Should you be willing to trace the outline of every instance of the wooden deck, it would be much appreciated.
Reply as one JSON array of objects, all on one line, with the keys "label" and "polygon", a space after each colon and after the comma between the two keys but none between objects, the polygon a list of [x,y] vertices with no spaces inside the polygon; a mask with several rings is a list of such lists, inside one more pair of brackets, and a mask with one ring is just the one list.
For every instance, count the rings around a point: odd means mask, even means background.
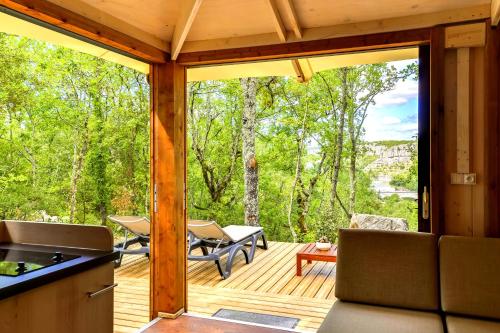
[{"label": "wooden deck", "polygon": [[[258,250],[252,264],[246,266],[242,255],[235,261],[231,277],[225,281],[221,279],[214,264],[206,262],[188,262],[188,306],[190,312],[210,316],[222,308],[278,315],[299,318],[300,321],[296,329],[306,331],[314,331],[318,328],[334,301],[335,263],[314,262],[310,264],[303,263],[303,276],[299,277],[295,276],[295,254],[304,244],[270,242],[268,251]],[[140,256],[125,256],[122,266],[115,271],[115,278],[118,285],[115,294],[115,333],[134,332],[148,322],[149,296],[149,263],[147,258]]]}]

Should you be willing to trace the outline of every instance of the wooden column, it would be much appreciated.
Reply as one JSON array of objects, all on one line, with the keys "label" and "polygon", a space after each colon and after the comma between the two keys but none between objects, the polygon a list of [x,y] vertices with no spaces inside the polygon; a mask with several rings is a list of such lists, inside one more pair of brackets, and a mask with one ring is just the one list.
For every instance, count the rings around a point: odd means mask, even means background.
[{"label": "wooden column", "polygon": [[457,49],[457,121],[457,153],[457,172],[460,174],[466,174],[470,172],[470,89],[470,48],[465,47]]},{"label": "wooden column", "polygon": [[151,299],[150,306],[151,318],[160,317],[174,318],[184,312],[186,305],[186,200],[185,195],[186,173],[186,72],[185,67],[172,62],[151,66],[150,80],[151,88],[151,213],[152,218],[151,247],[151,271],[150,275],[151,283]]},{"label": "wooden column", "polygon": [[442,157],[445,169],[442,177],[446,181],[441,185],[444,198],[444,216],[442,234],[482,237],[486,236],[486,230],[488,209],[487,204],[488,200],[487,189],[489,178],[486,166],[488,160],[487,153],[487,142],[488,126],[486,118],[486,84],[485,79],[488,75],[486,68],[485,46],[486,26],[485,22],[471,24],[450,26],[445,29],[445,59],[443,64],[445,81],[443,86],[444,98],[444,121],[440,129],[443,133],[445,146]]}]

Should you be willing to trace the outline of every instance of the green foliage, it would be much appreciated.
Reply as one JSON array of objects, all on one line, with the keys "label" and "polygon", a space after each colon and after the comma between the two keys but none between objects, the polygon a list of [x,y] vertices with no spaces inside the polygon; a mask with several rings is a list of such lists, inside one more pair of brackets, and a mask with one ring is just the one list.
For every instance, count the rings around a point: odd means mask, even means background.
[{"label": "green foliage", "polygon": [[[0,155],[2,159],[0,166],[0,218],[21,219],[42,219],[44,214],[64,222],[69,221],[71,200],[72,178],[77,180],[74,223],[102,223],[106,214],[121,213],[148,214],[149,152],[149,89],[145,75],[82,53],[36,41],[0,33],[0,124]],[[76,178],[77,156],[82,154],[82,165]]]},{"label": "green foliage", "polygon": [[[259,192],[260,220],[270,240],[291,241],[292,235],[287,221],[290,199],[292,194],[291,223],[299,241],[312,242],[324,235],[335,242],[339,228],[347,228],[351,221],[337,201],[332,211],[330,199],[332,159],[339,133],[338,118],[341,96],[341,69],[322,72],[314,76],[308,84],[300,84],[294,78],[272,77],[259,79],[258,101],[258,116],[256,148],[259,171]],[[188,130],[189,135],[188,168],[188,210],[190,218],[215,219],[222,225],[243,224],[243,180],[242,163],[240,155],[230,182],[219,199],[214,200],[211,193],[213,186],[206,178],[221,180],[223,174],[227,174],[231,163],[231,146],[236,138],[232,131],[241,127],[241,90],[237,80],[190,83]],[[377,158],[368,154],[362,139],[358,143],[356,197],[354,212],[406,218],[416,231],[416,203],[398,197],[380,198],[371,186],[376,173],[365,171],[365,167]],[[392,67],[384,64],[352,67],[348,75],[351,91],[357,94],[349,100],[349,110],[363,109],[372,104],[376,93],[392,89],[398,80],[409,78],[415,70],[414,66],[399,72]],[[347,143],[341,157],[341,166],[339,175],[338,196],[344,207],[349,208],[350,189],[349,162],[353,148]],[[303,200],[305,193],[310,196],[305,219],[305,233],[298,220],[304,208],[299,205],[299,192]],[[299,146],[303,138],[305,147],[301,153],[300,178],[293,193]],[[193,136],[207,139],[203,141],[203,159],[193,144]],[[314,187],[310,193],[309,182],[316,177],[324,154],[325,161]],[[356,112],[353,119],[358,125],[364,121],[363,113]],[[211,170],[210,177],[204,176],[203,168]],[[395,141],[383,143],[387,145],[396,145]]]},{"label": "green foliage", "polygon": [[[44,43],[4,34],[0,34],[0,176],[0,219],[40,219],[44,216],[55,216],[61,222],[100,224],[108,214],[149,215],[149,88],[144,75],[94,57]],[[349,165],[352,155],[356,154],[356,199],[351,211],[408,218],[412,230],[416,230],[416,202],[393,196],[382,200],[372,188],[372,180],[378,175],[365,169],[374,159],[366,150],[361,126],[356,148],[350,139],[352,133],[340,131],[339,116],[342,107],[346,113],[346,126],[358,126],[363,123],[366,111],[378,93],[392,89],[398,80],[413,78],[416,69],[414,64],[401,71],[383,63],[321,72],[306,84],[300,84],[293,78],[259,78],[256,150],[259,174],[260,222],[271,240],[292,241],[292,229],[298,236],[297,241],[313,242],[323,235],[335,242],[338,229],[348,227],[351,195]],[[222,225],[243,224],[243,163],[241,157],[241,138],[243,93],[238,80],[194,82],[188,86],[188,210],[190,219],[215,219]],[[337,197],[331,195],[333,163],[339,135],[345,136],[338,178]],[[408,172],[394,178],[409,189],[416,182],[416,156]],[[346,74],[350,96],[342,92],[342,73]],[[401,142],[383,142],[387,147]]]}]

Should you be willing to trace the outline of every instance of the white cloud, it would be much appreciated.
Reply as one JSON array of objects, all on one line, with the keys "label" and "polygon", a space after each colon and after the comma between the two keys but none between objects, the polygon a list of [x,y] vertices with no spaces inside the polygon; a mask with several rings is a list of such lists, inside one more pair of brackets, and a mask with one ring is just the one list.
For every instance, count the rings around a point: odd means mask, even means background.
[{"label": "white cloud", "polygon": [[[368,115],[363,126],[365,131],[364,135],[364,139],[368,141],[393,140],[408,140],[418,133],[418,119],[415,103],[409,103],[418,97],[418,82],[413,80],[398,81],[393,90],[377,96],[375,100],[376,104],[370,107],[368,111]],[[399,69],[403,68],[414,60],[398,62],[390,63]]]},{"label": "white cloud", "polygon": [[392,125],[399,124],[401,123],[401,119],[396,117],[388,116],[384,116],[382,120],[382,124],[387,125]]},{"label": "white cloud", "polygon": [[394,89],[385,93],[378,95],[375,99],[375,108],[383,108],[388,106],[401,105],[406,104],[410,100],[418,96],[418,82],[413,80],[406,80],[406,81],[398,83]]},{"label": "white cloud", "polygon": [[406,123],[399,126],[397,126],[397,130],[403,132],[413,131],[417,131],[418,129],[418,123]]}]

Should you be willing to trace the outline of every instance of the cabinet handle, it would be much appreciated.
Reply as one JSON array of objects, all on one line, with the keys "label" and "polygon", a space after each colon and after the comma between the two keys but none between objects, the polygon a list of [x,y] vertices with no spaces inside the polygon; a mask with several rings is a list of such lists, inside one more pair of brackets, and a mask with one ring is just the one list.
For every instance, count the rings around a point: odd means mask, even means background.
[{"label": "cabinet handle", "polygon": [[119,285],[116,283],[113,284],[108,286],[107,286],[104,288],[95,292],[88,292],[87,294],[89,298],[93,298],[99,295],[107,292],[112,290]]}]

